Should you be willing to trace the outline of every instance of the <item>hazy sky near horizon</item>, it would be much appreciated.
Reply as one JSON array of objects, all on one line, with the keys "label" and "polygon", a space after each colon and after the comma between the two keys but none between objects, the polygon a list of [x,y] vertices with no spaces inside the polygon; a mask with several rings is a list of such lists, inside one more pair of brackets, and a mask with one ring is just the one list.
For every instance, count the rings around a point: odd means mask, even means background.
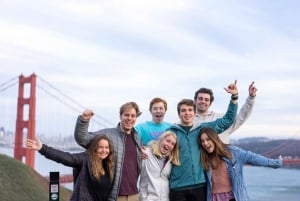
[{"label": "hazy sky near horizon", "polygon": [[195,91],[201,87],[213,88],[216,98],[211,109],[225,113],[230,97],[223,88],[237,79],[240,97],[239,106],[243,104],[248,94],[248,86],[253,80],[258,90],[255,106],[252,114],[247,121],[231,138],[236,138],[257,136],[272,137],[300,137],[300,97],[299,92],[300,78],[300,0],[272,1],[256,0],[252,1],[166,0],[139,1],[135,0],[117,1],[113,0],[107,1],[32,1],[0,0],[0,83],[22,74],[27,76],[34,72],[66,94],[110,121],[116,123],[120,120],[118,114],[120,105],[128,101],[136,101],[144,112],[137,122],[151,119],[148,109],[149,101],[155,97],[165,98],[168,102],[168,110],[165,121],[178,122],[176,105],[183,98],[193,98]]}]

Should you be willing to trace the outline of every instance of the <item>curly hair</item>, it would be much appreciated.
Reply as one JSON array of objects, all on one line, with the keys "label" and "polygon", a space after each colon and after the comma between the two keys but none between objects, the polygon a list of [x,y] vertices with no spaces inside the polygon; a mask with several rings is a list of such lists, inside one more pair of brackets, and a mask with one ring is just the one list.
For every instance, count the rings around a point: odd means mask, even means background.
[{"label": "curly hair", "polygon": [[198,89],[195,93],[194,97],[194,101],[196,101],[199,93],[203,93],[211,95],[210,96],[210,102],[211,104],[214,100],[214,95],[212,90],[207,88],[202,88]]}]

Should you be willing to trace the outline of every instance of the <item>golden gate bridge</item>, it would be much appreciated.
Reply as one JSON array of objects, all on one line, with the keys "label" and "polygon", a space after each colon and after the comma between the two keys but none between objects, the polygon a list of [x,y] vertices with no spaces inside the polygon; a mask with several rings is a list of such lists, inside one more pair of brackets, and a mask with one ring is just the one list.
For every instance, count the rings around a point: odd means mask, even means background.
[{"label": "golden gate bridge", "polygon": [[[0,85],[0,111],[1,115],[0,124],[0,143],[13,147],[13,157],[21,161],[35,169],[35,151],[26,149],[24,143],[29,138],[33,140],[36,136],[48,145],[65,151],[71,148],[80,148],[75,142],[73,138],[73,134],[76,118],[86,107],[76,101],[62,92],[44,79],[34,74],[27,77],[23,75],[18,76],[7,81]],[[95,114],[91,122],[92,129],[96,129],[115,126],[115,124],[97,114]],[[72,175],[63,175],[60,179],[62,183],[74,181]],[[63,139],[63,143],[59,141]],[[66,138],[71,140],[64,140]]]},{"label": "golden gate bridge", "polygon": [[[0,140],[6,131],[10,131],[15,138],[0,143],[8,143],[13,147],[14,151],[13,157],[25,163],[34,169],[35,169],[35,151],[28,150],[24,147],[24,143],[28,138],[32,139],[36,137],[36,135],[40,138],[49,138],[52,140],[46,142],[50,146],[52,141],[53,146],[63,150],[72,147],[79,147],[73,139],[73,144],[63,142],[64,147],[58,147],[58,141],[61,140],[61,136],[70,136],[73,138],[74,123],[76,118],[86,107],[76,101],[62,92],[44,79],[34,74],[27,77],[21,75],[7,81],[0,85],[0,114],[1,112],[0,126],[3,130],[0,130]],[[113,123],[99,115],[95,114],[92,120],[90,129],[94,130],[106,127],[113,127],[117,123]],[[273,153],[280,153],[280,150],[290,144],[282,144],[263,154],[267,156]],[[73,176],[70,174],[60,176],[60,183],[73,182]],[[288,165],[295,164],[300,165],[300,158],[298,159],[284,159],[283,163]],[[59,134],[59,139],[55,141],[50,137],[54,134]]]}]

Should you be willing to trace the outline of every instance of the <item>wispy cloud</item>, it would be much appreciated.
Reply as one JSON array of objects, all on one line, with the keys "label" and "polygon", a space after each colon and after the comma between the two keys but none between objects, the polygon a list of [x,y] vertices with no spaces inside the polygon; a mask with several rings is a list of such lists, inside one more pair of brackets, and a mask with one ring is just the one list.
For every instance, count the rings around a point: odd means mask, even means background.
[{"label": "wispy cloud", "polygon": [[169,104],[167,120],[177,122],[176,104],[182,98],[193,98],[194,92],[199,88],[205,86],[213,89],[217,98],[211,109],[225,111],[230,96],[222,89],[237,78],[240,92],[240,105],[242,105],[248,94],[248,86],[254,80],[259,91],[253,113],[245,125],[233,137],[264,135],[285,136],[285,131],[291,134],[299,132],[299,97],[296,90],[300,87],[299,76],[300,28],[298,7],[299,1],[277,2],[251,1],[247,2],[231,1],[195,1],[191,0],[141,1],[134,0],[122,1],[26,1],[26,2],[14,1],[1,1],[0,10],[0,79],[4,81],[21,73],[28,75],[34,72],[76,99],[112,121],[118,121],[118,107],[126,101],[137,100],[144,112],[139,121],[149,120],[148,103],[151,98],[158,96],[165,98]]}]

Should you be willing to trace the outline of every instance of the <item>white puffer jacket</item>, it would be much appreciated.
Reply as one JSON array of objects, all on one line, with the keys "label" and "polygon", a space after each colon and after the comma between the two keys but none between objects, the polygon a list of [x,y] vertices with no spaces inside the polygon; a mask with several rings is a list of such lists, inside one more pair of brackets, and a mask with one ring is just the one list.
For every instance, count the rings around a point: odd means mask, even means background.
[{"label": "white puffer jacket", "polygon": [[142,167],[140,177],[139,189],[140,193],[140,201],[169,201],[169,178],[172,166],[170,159],[166,162],[165,166],[161,170],[159,163],[159,159],[152,153],[152,149],[150,147],[146,147],[146,152],[148,156],[148,158],[142,161]]}]

